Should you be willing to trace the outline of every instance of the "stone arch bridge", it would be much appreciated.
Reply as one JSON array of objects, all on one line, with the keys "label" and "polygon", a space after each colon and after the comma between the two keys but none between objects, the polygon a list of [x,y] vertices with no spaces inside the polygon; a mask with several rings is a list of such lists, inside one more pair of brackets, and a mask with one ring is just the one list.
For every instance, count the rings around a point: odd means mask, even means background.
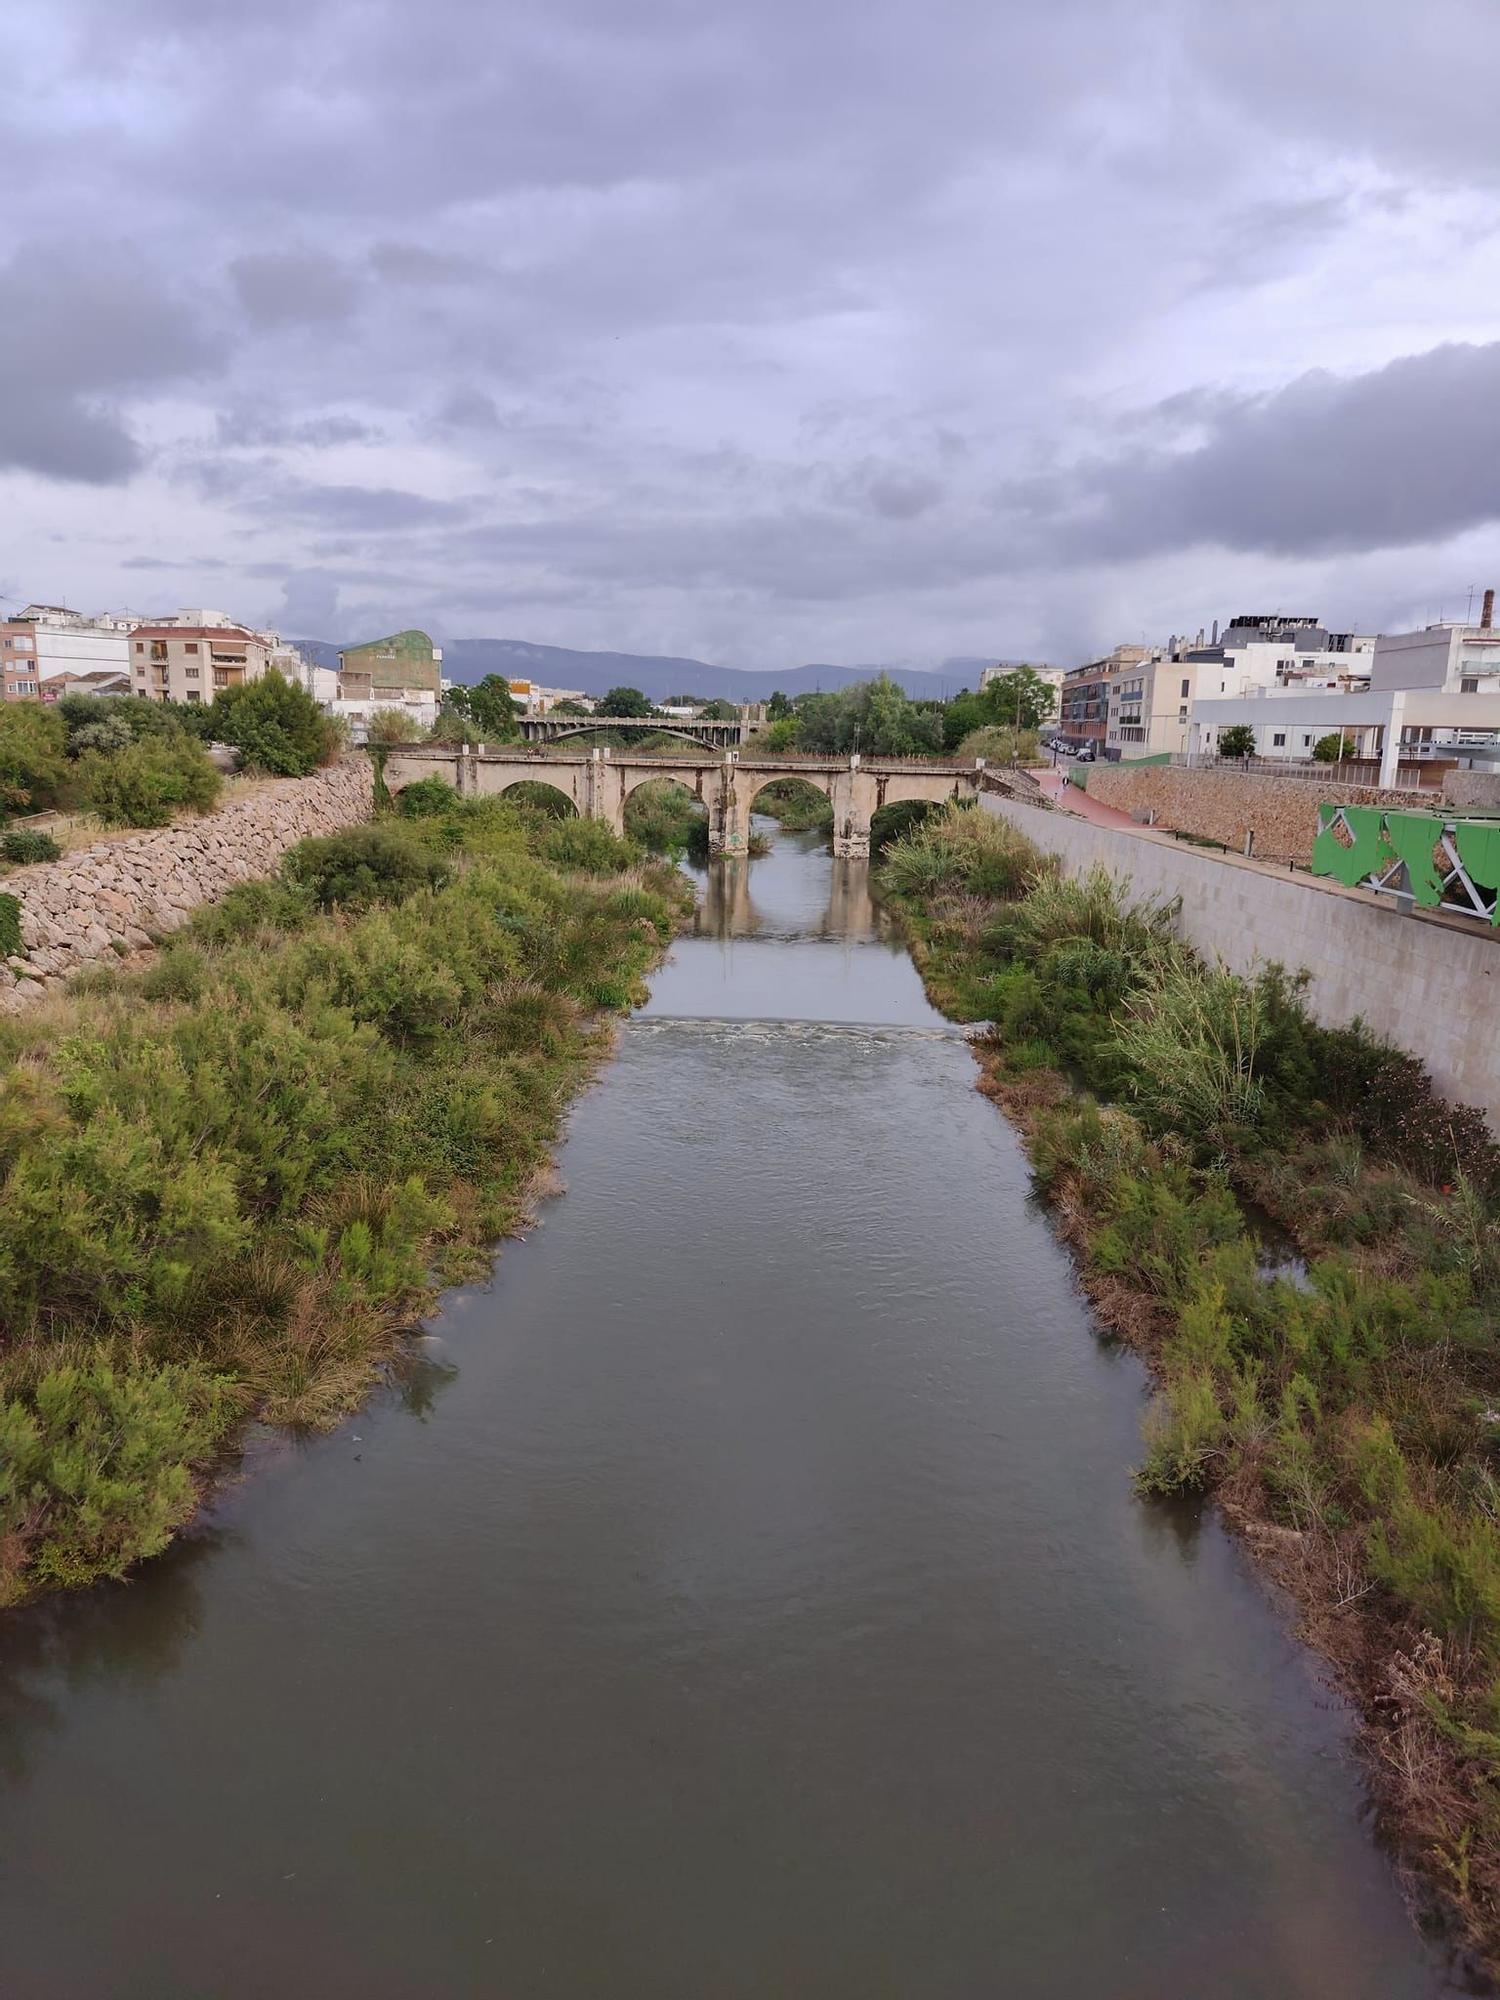
[{"label": "stone arch bridge", "polygon": [[708,808],[710,853],[730,857],[747,853],[753,799],[768,785],[781,779],[800,779],[828,797],[834,810],[834,854],[848,859],[869,856],[872,816],[884,806],[906,801],[939,802],[977,798],[988,777],[982,760],[966,764],[879,758],[778,759],[706,754],[682,757],[613,755],[606,749],[571,756],[513,747],[493,749],[424,744],[390,747],[385,760],[384,779],[392,794],[420,778],[439,776],[464,796],[497,796],[523,782],[541,782],[564,794],[580,815],[599,818],[623,834],[626,801],[641,784],[669,778],[693,793]]}]

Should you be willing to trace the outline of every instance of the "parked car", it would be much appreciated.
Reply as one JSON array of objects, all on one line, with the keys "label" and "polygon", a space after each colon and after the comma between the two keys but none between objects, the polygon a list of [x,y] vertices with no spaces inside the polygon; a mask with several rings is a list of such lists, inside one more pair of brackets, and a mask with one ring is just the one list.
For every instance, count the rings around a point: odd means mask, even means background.
[{"label": "parked car", "polygon": [[1096,749],[1091,745],[1086,745],[1076,752],[1075,761],[1082,763],[1096,761]]}]

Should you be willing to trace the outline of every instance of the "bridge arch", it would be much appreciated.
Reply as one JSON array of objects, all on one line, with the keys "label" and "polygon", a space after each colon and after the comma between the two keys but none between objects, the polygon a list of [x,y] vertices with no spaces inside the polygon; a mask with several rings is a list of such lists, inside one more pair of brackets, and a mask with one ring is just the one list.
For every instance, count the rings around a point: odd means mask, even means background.
[{"label": "bridge arch", "polygon": [[715,763],[705,763],[691,770],[665,763],[659,771],[635,764],[621,770],[622,800],[627,803],[632,795],[646,785],[665,783],[678,785],[699,801],[703,802],[703,784],[705,773],[712,775],[719,769]]},{"label": "bridge arch", "polygon": [[831,800],[833,795],[831,777],[823,772],[789,770],[783,769],[764,774],[754,774],[745,788],[747,807],[752,809],[756,797],[771,785],[792,782],[803,784]]},{"label": "bridge arch", "polygon": [[[580,807],[569,786],[539,775],[535,770],[522,770],[492,788],[491,795],[503,796],[521,791],[524,795],[512,803],[532,804],[561,818],[580,817]],[[537,795],[544,793],[549,796],[545,799]]]},{"label": "bridge arch", "polygon": [[[726,738],[711,736],[704,730],[697,731],[643,718],[582,718],[575,725],[547,729],[544,737],[540,731],[534,732],[541,741],[560,742],[577,736],[633,730],[643,735],[669,735],[699,747],[717,747]],[[734,725],[718,725],[721,731],[728,732]]]}]

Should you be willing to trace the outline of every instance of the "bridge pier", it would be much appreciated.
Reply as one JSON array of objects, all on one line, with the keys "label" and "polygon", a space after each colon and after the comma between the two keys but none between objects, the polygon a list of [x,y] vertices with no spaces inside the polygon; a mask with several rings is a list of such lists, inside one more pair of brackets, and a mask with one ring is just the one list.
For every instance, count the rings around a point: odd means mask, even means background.
[{"label": "bridge pier", "polygon": [[835,775],[830,790],[834,815],[833,852],[837,859],[867,859],[870,853],[871,823],[876,804],[876,782],[859,769],[858,754],[851,757],[848,770]]},{"label": "bridge pier", "polygon": [[748,854],[750,807],[748,796],[742,797],[735,783],[735,761],[727,756],[718,768],[717,782],[707,800],[709,823],[709,853],[712,858],[721,859],[743,858]]}]

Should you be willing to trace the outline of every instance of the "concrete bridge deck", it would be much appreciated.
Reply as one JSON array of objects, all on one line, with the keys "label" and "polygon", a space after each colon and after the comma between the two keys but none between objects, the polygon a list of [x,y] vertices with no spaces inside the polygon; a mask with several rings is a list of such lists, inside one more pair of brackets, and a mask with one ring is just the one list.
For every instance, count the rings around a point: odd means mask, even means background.
[{"label": "concrete bridge deck", "polygon": [[869,855],[872,816],[884,806],[913,800],[934,803],[978,797],[988,778],[983,760],[963,764],[914,759],[745,757],[732,751],[720,755],[634,756],[597,749],[575,755],[545,755],[537,748],[413,744],[391,747],[386,754],[384,778],[392,793],[428,775],[443,778],[463,796],[499,795],[520,783],[541,782],[563,794],[581,816],[599,817],[623,835],[626,801],[641,785],[666,778],[681,784],[703,802],[708,812],[710,853],[730,857],[747,852],[754,799],[767,785],[788,777],[802,780],[830,799],[834,813],[833,853],[849,859]]}]

